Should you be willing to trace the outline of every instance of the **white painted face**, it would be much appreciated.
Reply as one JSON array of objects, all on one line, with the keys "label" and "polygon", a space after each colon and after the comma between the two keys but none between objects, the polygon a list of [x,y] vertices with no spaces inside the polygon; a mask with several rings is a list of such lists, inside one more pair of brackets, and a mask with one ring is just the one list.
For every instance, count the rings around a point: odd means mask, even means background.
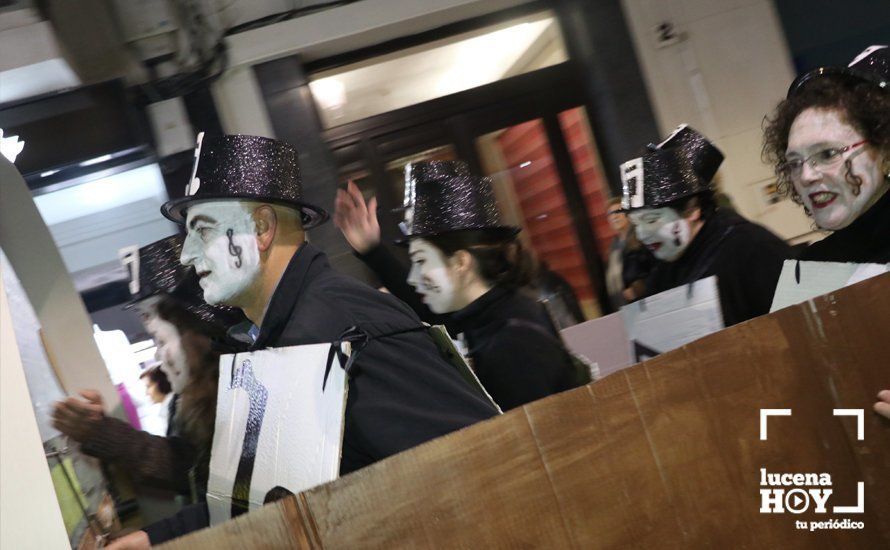
[{"label": "white painted face", "polygon": [[637,237],[653,254],[658,260],[672,262],[678,259],[689,245],[692,239],[692,231],[689,221],[683,217],[673,208],[666,207],[653,209],[642,209],[630,212],[629,217],[634,224]]},{"label": "white painted face", "polygon": [[422,297],[423,302],[435,313],[439,314],[452,312],[460,309],[456,299],[456,291],[455,276],[442,251],[424,239],[416,238],[409,242],[409,253],[412,264],[407,281]]},{"label": "white painted face", "polygon": [[157,344],[156,358],[161,362],[161,369],[166,375],[170,383],[173,393],[180,394],[189,382],[189,369],[186,355],[182,345],[180,334],[176,327],[171,323],[156,316],[151,322],[150,330]]},{"label": "white painted face", "polygon": [[260,258],[256,235],[256,227],[249,206],[239,201],[214,201],[196,204],[188,209],[186,222],[187,232],[180,260],[185,265],[194,266],[207,303],[239,306],[242,298],[257,278],[260,270]]},{"label": "white painted face", "polygon": [[[837,230],[846,227],[880,198],[887,189],[881,169],[882,159],[880,153],[866,143],[841,154],[833,165],[815,168],[808,163],[804,163],[799,176],[791,178],[794,188],[820,228],[828,230]],[[830,149],[839,149],[863,141],[864,137],[855,129],[843,120],[841,113],[836,110],[810,108],[804,111],[795,119],[790,128],[786,156],[788,160],[809,158],[813,154]],[[845,160],[850,160],[852,176],[862,179],[858,195],[854,194],[854,188],[846,179],[847,169]]]}]

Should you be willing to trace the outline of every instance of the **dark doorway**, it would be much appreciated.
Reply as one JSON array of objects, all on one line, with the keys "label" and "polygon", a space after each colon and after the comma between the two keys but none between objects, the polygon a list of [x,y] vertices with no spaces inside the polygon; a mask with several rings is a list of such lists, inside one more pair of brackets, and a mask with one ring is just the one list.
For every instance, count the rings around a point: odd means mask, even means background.
[{"label": "dark doorway", "polygon": [[587,117],[582,89],[571,61],[324,130],[323,135],[337,164],[341,185],[353,180],[368,198],[377,195],[384,239],[396,239],[404,188],[403,167],[410,161],[456,158],[468,162],[475,171],[492,178],[502,211],[509,222],[523,227],[523,241],[543,261],[572,285],[589,318],[611,311],[605,289],[603,261],[613,234],[604,217],[609,190]]}]

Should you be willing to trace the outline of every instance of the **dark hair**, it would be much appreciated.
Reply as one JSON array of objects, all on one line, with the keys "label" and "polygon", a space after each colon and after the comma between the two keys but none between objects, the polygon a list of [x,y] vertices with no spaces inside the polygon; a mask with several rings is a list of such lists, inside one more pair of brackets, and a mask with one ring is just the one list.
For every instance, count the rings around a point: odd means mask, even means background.
[{"label": "dark hair", "polygon": [[713,216],[718,207],[715,195],[712,191],[705,191],[690,196],[681,198],[662,205],[660,206],[672,208],[682,215],[691,209],[698,208],[701,210],[701,216],[702,220],[706,220]]},{"label": "dark hair", "polygon": [[165,295],[157,305],[157,313],[160,318],[173,324],[179,332],[182,347],[189,369],[189,379],[179,398],[179,403],[176,415],[172,420],[198,449],[209,449],[211,445],[215,419],[220,353],[211,343],[212,340],[224,337],[222,329],[203,320],[190,310],[178,299]]},{"label": "dark hair", "polygon": [[449,258],[460,250],[465,250],[474,258],[478,274],[487,282],[495,286],[510,288],[516,288],[528,285],[533,281],[536,273],[535,262],[515,236],[499,230],[461,230],[423,238],[441,250]]},{"label": "dark hair", "polygon": [[[802,203],[788,176],[781,168],[786,159],[785,157],[791,125],[802,112],[810,108],[838,111],[845,122],[854,128],[873,146],[886,155],[890,155],[890,93],[877,87],[872,83],[836,77],[825,76],[811,81],[800,91],[779,103],[771,117],[765,117],[763,155],[764,160],[774,165],[777,181],[777,191],[784,196],[790,196],[798,205]],[[851,165],[847,161],[847,180],[856,192],[861,183],[851,172]]]},{"label": "dark hair", "polygon": [[154,367],[147,369],[140,375],[140,379],[147,378],[150,384],[156,385],[158,391],[165,396],[169,394],[172,390],[170,383],[165,373],[159,367]]}]

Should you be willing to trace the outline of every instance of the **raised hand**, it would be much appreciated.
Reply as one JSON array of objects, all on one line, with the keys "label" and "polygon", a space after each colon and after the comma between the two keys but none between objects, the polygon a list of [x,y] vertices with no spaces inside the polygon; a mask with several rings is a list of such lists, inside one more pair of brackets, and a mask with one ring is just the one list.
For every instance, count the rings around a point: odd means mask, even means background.
[{"label": "raised hand", "polygon": [[335,204],[334,223],[341,231],[353,249],[360,253],[366,253],[378,245],[381,239],[381,234],[377,216],[377,202],[375,197],[366,204],[360,190],[354,183],[350,181],[346,190],[338,189]]}]

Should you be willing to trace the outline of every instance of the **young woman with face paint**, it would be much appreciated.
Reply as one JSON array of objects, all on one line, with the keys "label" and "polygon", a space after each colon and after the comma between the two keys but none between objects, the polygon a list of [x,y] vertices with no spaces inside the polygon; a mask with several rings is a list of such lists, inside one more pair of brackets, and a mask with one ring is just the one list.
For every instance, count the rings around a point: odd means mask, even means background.
[{"label": "young woman with face paint", "polygon": [[[799,77],[791,86],[787,98],[778,105],[765,129],[764,156],[774,163],[780,189],[802,205],[818,227],[833,232],[824,239],[809,246],[800,256],[800,260],[865,263],[890,263],[890,47],[872,46],[864,51],[846,67],[822,68]],[[879,392],[874,411],[890,419],[890,389]]]},{"label": "young woman with face paint", "polygon": [[[516,231],[502,226],[494,219],[475,223],[477,227],[488,225],[488,229],[461,229],[460,224],[473,217],[473,212],[451,212],[453,220],[435,230],[407,239],[411,265],[409,270],[380,243],[380,232],[376,217],[376,202],[366,204],[357,188],[351,183],[347,189],[338,191],[335,221],[359,256],[381,279],[388,290],[408,303],[426,320],[446,324],[451,334],[458,336],[480,381],[503,410],[507,410],[554,393],[572,388],[579,384],[572,362],[546,312],[540,304],[519,290],[533,279],[533,263],[515,236]],[[449,181],[472,184],[461,192],[474,193],[473,177],[461,176]],[[450,203],[463,205],[490,198],[481,194]],[[425,210],[415,209],[412,222],[415,229],[426,217]],[[418,193],[424,192],[424,185],[435,186],[438,182],[417,177]],[[449,201],[454,197],[438,196],[432,202]],[[475,178],[482,185],[489,185],[483,179]]]},{"label": "young woman with face paint", "polygon": [[732,212],[718,208],[711,182],[723,159],[723,154],[700,134],[684,125],[658,146],[652,146],[645,156],[626,162],[621,168],[625,186],[623,204],[635,228],[638,239],[659,261],[650,274],[645,285],[648,296],[716,275],[724,323],[729,326],[768,312],[784,260],[791,256],[791,248],[774,234]]},{"label": "young woman with face paint", "polygon": [[218,344],[211,348],[211,339],[221,343],[225,336],[223,329],[202,319],[177,299],[162,294],[154,303],[154,313],[147,328],[158,344],[157,356],[162,362],[160,369],[166,374],[171,388],[176,397],[170,404],[166,437],[160,437],[136,430],[127,423],[104,415],[104,405],[96,391],[81,392],[86,402],[73,398],[57,403],[53,416],[54,426],[80,444],[84,453],[106,461],[124,464],[136,482],[147,487],[172,490],[188,496],[194,501],[204,500],[209,472],[209,460],[214,426],[219,355],[226,350]]}]

